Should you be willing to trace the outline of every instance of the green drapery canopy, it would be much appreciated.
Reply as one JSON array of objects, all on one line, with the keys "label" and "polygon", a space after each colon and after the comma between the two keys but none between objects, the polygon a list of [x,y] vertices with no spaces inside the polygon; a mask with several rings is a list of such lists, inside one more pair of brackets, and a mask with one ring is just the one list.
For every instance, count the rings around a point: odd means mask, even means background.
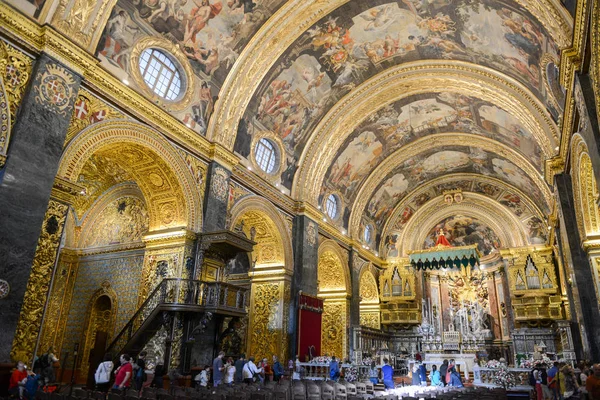
[{"label": "green drapery canopy", "polygon": [[458,269],[469,266],[472,268],[479,264],[480,255],[476,244],[467,246],[453,247],[438,245],[428,249],[408,252],[411,265],[418,270],[449,268],[454,268]]}]

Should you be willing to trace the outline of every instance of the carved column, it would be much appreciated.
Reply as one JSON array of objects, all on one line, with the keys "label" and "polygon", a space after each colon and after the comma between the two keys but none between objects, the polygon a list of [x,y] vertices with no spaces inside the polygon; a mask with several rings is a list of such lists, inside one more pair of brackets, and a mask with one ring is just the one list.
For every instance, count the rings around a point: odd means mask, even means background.
[{"label": "carved column", "polygon": [[581,335],[583,342],[588,344],[590,352],[584,351],[584,358],[595,359],[600,359],[600,310],[597,306],[598,302],[594,276],[586,253],[580,244],[581,240],[576,222],[575,204],[573,202],[571,177],[565,173],[555,176],[555,181],[559,197],[560,207],[560,220],[561,228],[565,230],[565,235],[561,235],[563,251],[567,251],[570,256],[569,263],[572,267],[572,274],[571,278],[574,297],[579,302],[583,323],[581,327]]},{"label": "carved column", "polygon": [[294,272],[291,283],[291,300],[289,308],[289,316],[288,335],[290,339],[289,355],[294,356],[297,352],[297,325],[298,293],[301,291],[315,297],[318,291],[317,278],[318,252],[318,224],[305,215],[299,215],[294,218],[292,232],[292,237],[294,253]]},{"label": "carved column", "polygon": [[[44,229],[51,229],[46,233],[51,236],[60,225],[60,218],[46,219],[46,211],[53,210],[60,215],[64,210],[57,205],[48,204],[53,183],[58,167],[64,141],[81,78],[43,53],[36,62],[28,90],[24,98],[12,133],[11,142],[0,188],[0,224],[3,228],[0,232],[0,278],[10,283],[11,291],[8,296],[0,301],[3,312],[3,328],[0,334],[0,361],[8,361],[10,347],[14,337],[17,348],[13,349],[13,358],[31,357],[35,344],[35,339],[41,327],[41,314],[47,293],[49,280],[42,286],[30,286],[37,291],[23,301],[28,278],[32,284],[47,278],[36,276],[32,266],[40,232],[44,233]],[[22,318],[17,330],[19,314]],[[37,310],[41,303],[42,309]]]}]

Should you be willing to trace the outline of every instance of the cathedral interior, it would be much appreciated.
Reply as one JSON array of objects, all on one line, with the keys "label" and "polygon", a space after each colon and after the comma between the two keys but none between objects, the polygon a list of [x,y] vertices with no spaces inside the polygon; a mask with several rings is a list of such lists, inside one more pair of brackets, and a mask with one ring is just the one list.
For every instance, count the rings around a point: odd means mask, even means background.
[{"label": "cathedral interior", "polygon": [[29,363],[51,349],[60,361],[59,379],[87,383],[104,354],[139,354],[184,374],[211,362],[217,353],[302,360],[333,355],[352,364],[382,354],[397,360],[421,356],[434,362],[453,354],[471,368],[475,360],[505,359],[512,368],[542,351],[552,360],[600,362],[600,112],[600,0],[3,0],[0,4],[0,332],[0,379],[4,382],[17,360]]}]

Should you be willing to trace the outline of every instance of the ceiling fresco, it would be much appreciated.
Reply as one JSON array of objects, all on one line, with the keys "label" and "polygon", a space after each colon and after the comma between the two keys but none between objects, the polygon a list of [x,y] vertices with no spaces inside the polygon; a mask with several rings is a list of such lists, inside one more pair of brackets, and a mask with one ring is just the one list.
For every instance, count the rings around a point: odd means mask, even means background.
[{"label": "ceiling fresco", "polygon": [[[543,199],[541,192],[528,175],[511,162],[494,153],[475,148],[455,145],[438,148],[427,149],[415,156],[401,163],[389,174],[383,178],[371,196],[364,211],[364,217],[372,221],[379,232],[398,203],[414,189],[432,179],[452,173],[473,173],[493,177],[512,185],[530,195],[532,199],[539,200]],[[343,202],[346,206],[343,216],[349,215],[351,206],[357,196],[357,189],[340,192]],[[348,222],[345,217],[342,222],[345,226]],[[321,198],[328,192],[324,189]]]},{"label": "ceiling fresco", "polygon": [[252,36],[273,13],[278,10],[285,0],[224,0],[220,1],[208,0],[119,0],[112,12],[97,49],[97,55],[103,64],[111,71],[119,70],[121,75],[131,76],[130,65],[132,48],[141,38],[160,37],[178,45],[182,53],[189,61],[195,76],[189,78],[197,80],[196,91],[193,95],[194,100],[182,110],[170,111],[191,128],[200,133],[204,134],[214,107],[214,102],[229,71]]},{"label": "ceiling fresco", "polygon": [[395,1],[349,2],[313,26],[292,45],[269,72],[252,100],[240,125],[234,149],[242,156],[248,157],[253,135],[264,130],[272,131],[281,138],[285,148],[286,167],[281,172],[281,184],[290,189],[298,159],[313,129],[330,108],[352,89],[374,75],[391,66],[422,59],[443,59],[462,60],[490,67],[518,80],[543,102],[556,120],[558,112],[551,87],[543,78],[554,79],[556,74],[545,74],[545,66],[558,58],[558,49],[545,30],[526,12],[511,2],[480,0],[443,0],[431,2],[405,0]]},{"label": "ceiling fresco", "polygon": [[[545,225],[539,217],[541,215],[530,202],[515,190],[505,183],[497,183],[486,177],[468,177],[456,178],[449,181],[445,178],[443,183],[433,183],[422,190],[417,190],[398,204],[396,209],[386,223],[382,231],[383,247],[374,241],[369,245],[381,247],[382,257],[396,257],[398,252],[397,242],[407,225],[425,204],[432,200],[442,201],[441,195],[446,191],[461,190],[464,198],[468,200],[472,193],[482,195],[508,208],[509,211],[517,217],[523,226],[530,244],[538,244],[545,243],[547,239],[547,231],[543,229]],[[371,219],[363,218],[361,222],[361,233],[366,225],[374,223]]]},{"label": "ceiling fresco", "polygon": [[502,245],[496,233],[489,227],[475,218],[461,215],[456,215],[444,219],[430,229],[423,244],[423,248],[429,248],[435,246],[439,231],[443,229],[446,238],[452,246],[464,246],[476,244],[483,257],[499,250]]},{"label": "ceiling fresco", "polygon": [[541,150],[534,137],[513,117],[503,110],[487,102],[471,97],[450,93],[432,93],[427,94],[411,96],[376,112],[359,126],[347,139],[338,152],[334,162],[328,171],[324,183],[324,190],[341,192],[344,196],[358,189],[374,168],[387,157],[399,148],[416,139],[431,134],[449,132],[461,132],[477,134],[496,139],[510,147],[519,150],[541,173],[542,161]]}]

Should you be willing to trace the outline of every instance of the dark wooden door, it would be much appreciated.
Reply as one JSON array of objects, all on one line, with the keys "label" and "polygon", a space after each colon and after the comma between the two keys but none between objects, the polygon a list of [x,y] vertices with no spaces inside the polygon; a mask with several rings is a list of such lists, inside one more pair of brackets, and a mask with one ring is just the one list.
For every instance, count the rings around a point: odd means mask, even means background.
[{"label": "dark wooden door", "polygon": [[105,354],[107,343],[108,333],[101,331],[97,331],[95,334],[95,344],[93,349],[91,349],[89,359],[89,367],[86,387],[89,389],[93,389],[95,386],[95,373],[98,366],[103,360]]}]

